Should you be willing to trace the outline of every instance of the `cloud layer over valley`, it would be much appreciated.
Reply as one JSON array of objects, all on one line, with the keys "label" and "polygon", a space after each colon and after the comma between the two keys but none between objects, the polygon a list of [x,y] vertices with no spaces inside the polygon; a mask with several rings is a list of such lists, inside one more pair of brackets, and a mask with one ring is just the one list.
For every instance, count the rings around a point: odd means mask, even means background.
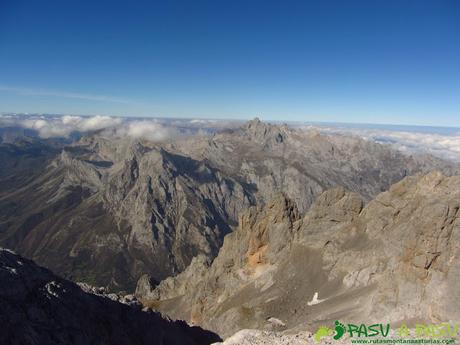
[{"label": "cloud layer over valley", "polygon": [[[56,115],[50,115],[2,114],[0,118],[0,128],[13,127],[25,129],[44,139],[59,137],[68,138],[74,133],[83,133],[100,130],[103,135],[157,141],[188,135],[208,134],[224,128],[230,128],[241,125],[242,121],[203,119],[132,118],[124,118],[98,115],[94,116]],[[306,130],[315,129],[325,134],[334,135],[356,136],[364,139],[391,146],[405,153],[428,153],[438,157],[453,161],[460,162],[460,128],[454,128],[380,125],[324,124],[313,123],[308,125],[294,125]]]},{"label": "cloud layer over valley", "polygon": [[122,137],[130,137],[134,139],[145,139],[154,141],[158,141],[185,135],[200,134],[206,134],[220,128],[236,126],[227,121],[211,120],[183,119],[129,118],[114,117],[98,115],[89,117],[87,116],[63,115],[64,116],[46,115],[5,114],[0,116],[0,127],[15,127],[29,130],[30,132],[43,139],[56,138],[68,138],[74,133],[85,133],[93,131],[101,131],[102,135]]},{"label": "cloud layer over valley", "polygon": [[370,140],[379,143],[389,145],[401,151],[409,154],[414,153],[428,153],[441,158],[457,162],[460,162],[460,128],[434,127],[402,126],[389,126],[379,125],[373,126],[371,125],[352,127],[352,125],[347,126],[335,125],[311,125],[304,128],[315,128],[324,134],[357,136],[366,140]]}]

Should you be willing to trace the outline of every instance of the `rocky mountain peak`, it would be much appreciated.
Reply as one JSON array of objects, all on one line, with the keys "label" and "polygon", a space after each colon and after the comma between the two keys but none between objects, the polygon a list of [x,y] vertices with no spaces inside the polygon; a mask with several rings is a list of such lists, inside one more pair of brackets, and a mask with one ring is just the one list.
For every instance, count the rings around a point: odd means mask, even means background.
[{"label": "rocky mountain peak", "polygon": [[287,126],[276,125],[261,121],[260,119],[256,117],[245,124],[244,129],[249,139],[261,143],[267,143],[271,144],[276,143],[283,143],[286,139],[288,134],[288,130]]}]

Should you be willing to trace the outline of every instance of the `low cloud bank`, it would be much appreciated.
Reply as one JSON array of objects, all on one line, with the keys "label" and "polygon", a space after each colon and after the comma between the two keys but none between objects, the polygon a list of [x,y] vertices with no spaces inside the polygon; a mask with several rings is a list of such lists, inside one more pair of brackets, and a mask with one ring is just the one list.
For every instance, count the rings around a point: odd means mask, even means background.
[{"label": "low cloud bank", "polygon": [[5,115],[0,118],[0,126],[4,127],[9,126],[19,127],[35,131],[39,137],[45,139],[57,137],[67,138],[73,133],[77,132],[81,133],[102,130],[105,135],[128,136],[139,139],[142,138],[153,140],[163,140],[174,133],[162,125],[153,120],[135,121],[137,120],[129,121],[121,118],[106,116],[95,116],[89,117],[65,115],[66,116],[46,116],[36,115],[26,116],[22,115],[18,116]]},{"label": "low cloud bank", "polygon": [[122,137],[130,137],[136,139],[146,139],[154,141],[159,141],[179,136],[202,134],[210,133],[218,129],[234,126],[236,122],[215,120],[188,119],[130,118],[124,118],[98,115],[89,117],[85,116],[63,115],[65,116],[20,114],[5,114],[0,116],[0,127],[18,127],[31,130],[39,137],[45,139],[58,137],[69,138],[71,134],[76,132],[83,133],[100,130],[102,130],[102,135]]},{"label": "low cloud bank", "polygon": [[24,119],[17,124],[25,128],[36,130],[40,138],[61,137],[68,137],[73,132],[87,132],[112,127],[121,124],[121,119],[104,116],[85,117],[73,116],[63,116],[59,118],[54,118]]},{"label": "low cloud bank", "polygon": [[51,117],[52,116],[30,115],[0,115],[0,127],[19,127],[35,131],[39,137],[43,138],[62,137],[69,137],[72,132],[84,132],[102,129],[112,127],[122,123],[121,119],[108,116],[98,116],[88,117],[72,116],[68,115]]},{"label": "low cloud bank", "polygon": [[409,130],[403,126],[399,129],[371,128],[351,128],[328,126],[316,126],[312,125],[305,128],[315,128],[321,132],[328,134],[347,135],[357,136],[361,138],[383,144],[387,144],[403,152],[409,153],[428,153],[437,157],[457,162],[460,162],[460,129],[451,128],[421,127],[413,127]]}]

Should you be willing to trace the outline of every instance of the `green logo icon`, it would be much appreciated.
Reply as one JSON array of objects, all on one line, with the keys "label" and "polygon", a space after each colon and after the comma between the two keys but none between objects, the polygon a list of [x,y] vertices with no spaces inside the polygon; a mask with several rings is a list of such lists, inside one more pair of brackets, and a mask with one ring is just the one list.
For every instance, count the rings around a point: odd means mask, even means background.
[{"label": "green logo icon", "polygon": [[332,335],[334,332],[334,330],[330,328],[323,326],[319,328],[318,329],[315,333],[314,338],[314,340],[318,343],[319,343],[322,337],[326,337]]},{"label": "green logo icon", "polygon": [[345,334],[346,330],[345,326],[340,322],[337,319],[335,322],[335,330],[328,327],[323,326],[319,328],[318,329],[315,333],[314,335],[314,339],[318,344],[321,340],[321,338],[326,337],[333,335],[333,339],[337,340],[341,338]]},{"label": "green logo icon", "polygon": [[335,329],[336,333],[333,337],[333,339],[337,340],[341,338],[344,334],[346,330],[344,325],[337,320],[335,322]]}]

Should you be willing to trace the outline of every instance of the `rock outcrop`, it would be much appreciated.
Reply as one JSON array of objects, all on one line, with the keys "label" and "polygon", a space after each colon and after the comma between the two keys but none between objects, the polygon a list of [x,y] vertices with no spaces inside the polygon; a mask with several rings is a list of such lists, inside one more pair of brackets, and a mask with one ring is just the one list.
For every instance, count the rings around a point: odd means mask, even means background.
[{"label": "rock outcrop", "polygon": [[419,320],[432,323],[460,320],[460,296],[457,288],[460,277],[460,237],[460,176],[446,177],[438,172],[407,177],[365,205],[358,194],[335,188],[323,193],[303,217],[299,216],[294,203],[282,194],[262,208],[253,208],[241,216],[238,229],[226,237],[218,255],[209,267],[203,266],[198,275],[192,276],[197,267],[191,267],[166,284],[162,283],[147,295],[138,294],[143,301],[174,317],[180,317],[218,332],[221,336],[228,336],[241,329],[312,331],[319,325],[336,318],[348,322],[388,322],[396,324],[404,321],[409,325]]},{"label": "rock outcrop", "polygon": [[116,301],[114,296],[106,295],[102,291],[85,286],[83,290],[79,285],[63,279],[44,269],[8,250],[0,248],[0,320],[2,327],[0,334],[0,343],[14,345],[51,344],[156,344],[160,345],[209,344],[220,340],[219,336],[198,327],[191,327],[182,321],[172,321],[164,318],[158,313],[145,309],[129,297],[124,304]]}]

